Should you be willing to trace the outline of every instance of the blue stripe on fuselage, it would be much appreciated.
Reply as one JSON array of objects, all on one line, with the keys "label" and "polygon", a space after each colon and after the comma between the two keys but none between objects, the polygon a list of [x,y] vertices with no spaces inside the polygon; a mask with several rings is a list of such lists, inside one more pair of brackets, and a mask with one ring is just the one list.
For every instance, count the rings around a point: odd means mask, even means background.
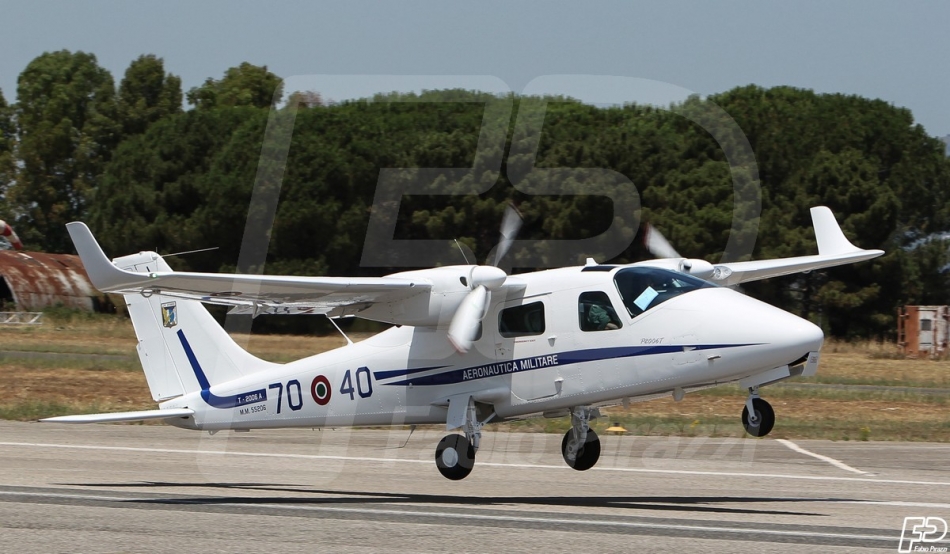
[{"label": "blue stripe on fuselage", "polygon": [[216,396],[210,392],[210,383],[199,364],[193,351],[182,330],[178,330],[177,334],[198,382],[201,388],[200,394],[203,400],[212,407],[224,409],[259,403],[267,400],[266,388],[230,396]]},{"label": "blue stripe on fuselage", "polygon": [[373,372],[373,376],[377,381],[399,376],[403,376],[422,372],[432,370],[441,369],[448,366],[436,366],[426,367],[407,369],[376,371]]},{"label": "blue stripe on fuselage", "polygon": [[[395,382],[383,384],[394,386],[422,386],[445,385],[555,366],[560,366],[619,358],[675,353],[693,350],[706,350],[720,348],[732,348],[755,345],[754,343],[744,344],[701,345],[660,345],[598,348],[563,352],[504,361],[491,362],[481,365],[455,369],[431,375],[408,378]],[[396,370],[374,373],[380,379],[379,375],[385,373],[390,377],[410,374],[436,368],[418,368],[407,370]]]}]

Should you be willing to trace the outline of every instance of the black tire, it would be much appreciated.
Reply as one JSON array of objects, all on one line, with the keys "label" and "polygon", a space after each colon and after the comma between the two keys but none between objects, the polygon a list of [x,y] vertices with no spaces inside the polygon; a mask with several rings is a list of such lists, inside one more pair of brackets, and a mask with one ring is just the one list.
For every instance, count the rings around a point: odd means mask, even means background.
[{"label": "black tire", "polygon": [[470,474],[474,466],[475,452],[473,445],[462,434],[451,434],[442,438],[435,452],[435,461],[440,473],[445,477],[451,480],[462,480]]},{"label": "black tire", "polygon": [[567,431],[562,440],[562,455],[566,463],[575,470],[581,471],[585,471],[593,467],[599,459],[601,452],[601,447],[599,438],[593,429],[589,429],[587,433],[585,444],[580,447],[577,452],[573,463],[568,460],[567,453],[568,442],[570,441],[573,435],[573,430]]},{"label": "black tire", "polygon": [[755,426],[749,424],[749,414],[747,405],[743,410],[741,419],[744,428],[749,435],[756,437],[763,437],[769,434],[773,428],[775,421],[775,417],[774,410],[768,402],[760,398],[753,398],[753,407],[758,422]]}]

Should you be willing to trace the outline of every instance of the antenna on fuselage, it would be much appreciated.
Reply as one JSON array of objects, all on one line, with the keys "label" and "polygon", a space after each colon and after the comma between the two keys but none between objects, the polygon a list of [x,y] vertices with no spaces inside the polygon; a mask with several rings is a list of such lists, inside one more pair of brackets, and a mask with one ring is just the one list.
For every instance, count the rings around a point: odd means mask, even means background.
[{"label": "antenna on fuselage", "polygon": [[[188,251],[178,252],[170,254],[165,254],[161,256],[164,258],[178,256],[182,256],[191,254],[204,252],[211,251],[219,249],[220,248],[216,246],[212,247],[194,250]],[[157,252],[157,248],[155,251]]]},{"label": "antenna on fuselage", "polygon": [[458,240],[454,239],[455,242],[461,254],[462,255],[466,265],[470,264],[460,244]]}]

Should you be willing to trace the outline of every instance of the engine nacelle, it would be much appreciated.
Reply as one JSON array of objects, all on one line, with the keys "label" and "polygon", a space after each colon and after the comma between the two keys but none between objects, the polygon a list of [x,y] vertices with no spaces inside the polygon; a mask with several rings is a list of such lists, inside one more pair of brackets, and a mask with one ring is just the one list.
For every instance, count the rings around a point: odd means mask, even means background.
[{"label": "engine nacelle", "polygon": [[464,298],[473,288],[482,285],[491,290],[501,286],[506,276],[502,270],[488,266],[450,266],[391,274],[390,277],[422,281],[431,284],[430,292],[418,294],[397,302],[377,303],[357,312],[359,317],[399,325],[447,327]]},{"label": "engine nacelle", "polygon": [[709,279],[715,274],[715,267],[710,263],[701,259],[683,259],[680,264],[680,271],[692,275],[701,279]]}]

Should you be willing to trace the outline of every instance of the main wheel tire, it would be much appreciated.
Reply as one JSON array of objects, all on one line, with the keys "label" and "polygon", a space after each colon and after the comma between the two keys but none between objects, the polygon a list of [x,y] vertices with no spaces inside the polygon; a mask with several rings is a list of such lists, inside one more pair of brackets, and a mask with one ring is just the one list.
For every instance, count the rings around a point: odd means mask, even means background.
[{"label": "main wheel tire", "polygon": [[742,414],[742,424],[748,434],[755,437],[763,437],[769,434],[773,428],[775,421],[775,417],[774,410],[768,402],[760,398],[753,398],[753,407],[757,422],[755,425],[750,424],[748,406],[744,408]]},{"label": "main wheel tire", "polygon": [[475,452],[473,445],[462,434],[451,434],[442,438],[435,452],[435,461],[440,473],[445,477],[451,480],[462,480],[470,474],[474,466]]},{"label": "main wheel tire", "polygon": [[586,442],[578,448],[573,464],[568,458],[567,454],[569,442],[573,439],[573,430],[567,431],[562,440],[562,455],[566,463],[575,470],[582,471],[588,470],[594,466],[600,457],[601,449],[600,441],[598,436],[592,429],[588,429]]}]

